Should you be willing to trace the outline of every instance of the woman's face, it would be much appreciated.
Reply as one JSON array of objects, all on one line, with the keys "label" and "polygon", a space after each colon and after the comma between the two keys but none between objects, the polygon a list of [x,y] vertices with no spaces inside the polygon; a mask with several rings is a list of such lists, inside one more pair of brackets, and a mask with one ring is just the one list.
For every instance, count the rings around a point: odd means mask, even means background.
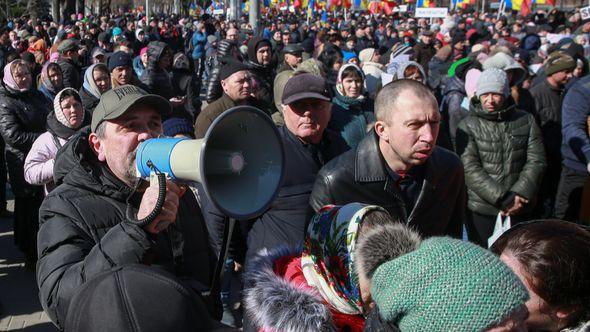
[{"label": "woman's face", "polygon": [[61,70],[58,69],[54,67],[50,67],[48,70],[48,77],[53,87],[61,87],[63,84],[63,76]]},{"label": "woman's face", "polygon": [[32,80],[29,67],[26,65],[20,65],[16,67],[16,70],[12,74],[15,81],[20,89],[27,89],[31,88]]},{"label": "woman's face", "polygon": [[502,105],[504,101],[504,96],[500,94],[494,93],[481,94],[480,99],[483,109],[489,112],[499,110]]},{"label": "woman's face", "polygon": [[100,93],[102,94],[109,90],[111,86],[110,85],[110,80],[109,75],[105,72],[101,70],[95,70],[97,69],[93,70],[93,77],[96,84],[98,88]]},{"label": "woman's face", "polygon": [[356,98],[360,96],[362,89],[362,79],[358,77],[347,77],[342,80],[343,90],[345,96],[353,98]]},{"label": "woman's face", "polygon": [[65,117],[69,123],[72,127],[77,128],[82,124],[83,118],[83,113],[84,111],[81,103],[74,97],[70,96],[65,98],[61,100],[60,105],[63,113]]},{"label": "woman's face", "polygon": [[500,258],[507,266],[509,266],[522,282],[525,286],[529,294],[530,299],[525,304],[529,314],[526,320],[527,327],[532,330],[555,331],[561,330],[567,327],[567,315],[565,316],[554,309],[543,299],[537,294],[531,286],[531,282],[530,281],[535,279],[525,270],[523,265],[509,252],[503,252]]}]

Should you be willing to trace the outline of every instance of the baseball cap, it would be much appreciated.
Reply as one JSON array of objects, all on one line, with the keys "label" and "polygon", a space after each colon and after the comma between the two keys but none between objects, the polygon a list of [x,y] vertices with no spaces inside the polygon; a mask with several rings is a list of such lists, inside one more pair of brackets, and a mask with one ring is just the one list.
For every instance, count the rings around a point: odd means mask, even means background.
[{"label": "baseball cap", "polygon": [[79,41],[76,39],[71,38],[62,41],[57,48],[57,49],[59,53],[63,53],[69,51],[77,51],[79,48]]},{"label": "baseball cap", "polygon": [[99,102],[92,115],[91,129],[93,133],[103,121],[115,119],[121,116],[133,106],[141,103],[149,105],[164,115],[169,113],[173,110],[169,101],[158,95],[150,94],[136,86],[130,85],[124,85],[119,87],[109,90],[102,95]]},{"label": "baseball cap", "polygon": [[284,106],[303,99],[311,98],[330,101],[330,96],[326,88],[325,79],[310,73],[305,73],[303,74],[299,74],[292,77],[288,80],[283,90],[282,103]]}]

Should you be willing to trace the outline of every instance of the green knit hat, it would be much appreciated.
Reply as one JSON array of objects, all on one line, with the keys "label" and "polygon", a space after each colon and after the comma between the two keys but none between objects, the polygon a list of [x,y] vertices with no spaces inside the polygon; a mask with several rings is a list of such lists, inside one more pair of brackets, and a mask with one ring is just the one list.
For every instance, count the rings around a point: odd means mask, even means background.
[{"label": "green knit hat", "polygon": [[449,238],[438,237],[424,240],[418,249],[381,265],[373,276],[371,292],[383,318],[399,327],[403,331],[480,331],[501,322],[528,300],[527,290],[515,274],[497,257],[490,252],[473,244]]}]

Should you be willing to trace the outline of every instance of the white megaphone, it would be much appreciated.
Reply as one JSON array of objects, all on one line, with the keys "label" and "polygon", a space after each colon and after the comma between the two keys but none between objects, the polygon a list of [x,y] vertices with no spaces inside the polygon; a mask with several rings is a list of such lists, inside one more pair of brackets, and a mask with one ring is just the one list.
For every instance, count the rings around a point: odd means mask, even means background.
[{"label": "white megaphone", "polygon": [[219,210],[227,216],[239,220],[249,219],[259,215],[266,210],[278,192],[282,181],[284,166],[284,151],[281,138],[276,127],[268,115],[256,108],[248,106],[238,106],[225,111],[212,123],[203,139],[169,138],[156,138],[147,140],[139,146],[136,157],[136,166],[140,177],[148,179],[153,172],[163,173],[173,180],[189,182],[201,182],[208,197]]}]

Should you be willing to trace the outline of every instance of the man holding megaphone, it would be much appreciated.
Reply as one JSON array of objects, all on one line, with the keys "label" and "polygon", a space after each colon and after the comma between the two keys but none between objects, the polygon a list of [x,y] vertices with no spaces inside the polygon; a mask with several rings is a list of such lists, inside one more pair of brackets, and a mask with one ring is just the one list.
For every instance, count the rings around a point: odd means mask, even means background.
[{"label": "man holding megaphone", "polygon": [[93,115],[91,127],[83,129],[66,144],[57,156],[54,168],[54,178],[59,186],[46,197],[40,210],[40,228],[38,238],[39,257],[37,275],[41,302],[47,314],[58,327],[63,328],[70,301],[80,287],[100,273],[126,264],[137,263],[161,267],[189,283],[192,289],[203,295],[209,312],[216,316],[218,294],[209,289],[216,260],[210,248],[206,227],[197,201],[192,192],[171,181],[166,181],[165,196],[159,212],[144,228],[128,218],[130,212],[140,220],[153,213],[158,201],[159,187],[137,179],[135,162],[136,153],[141,143],[162,134],[162,116],[171,111],[171,104],[162,97],[150,95],[135,86],[125,85],[104,93]]}]

